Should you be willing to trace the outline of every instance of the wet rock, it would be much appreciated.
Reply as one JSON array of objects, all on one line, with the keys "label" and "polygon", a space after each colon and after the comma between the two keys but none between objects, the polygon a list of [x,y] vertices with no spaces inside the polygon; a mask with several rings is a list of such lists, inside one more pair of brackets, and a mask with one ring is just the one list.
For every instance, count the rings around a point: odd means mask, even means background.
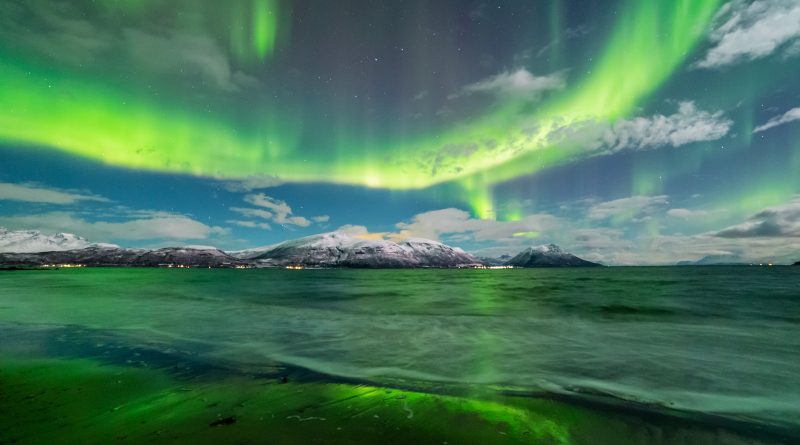
[{"label": "wet rock", "polygon": [[233,416],[229,416],[227,417],[221,418],[214,421],[209,424],[210,427],[228,426],[229,425],[235,424],[237,422],[237,418]]}]

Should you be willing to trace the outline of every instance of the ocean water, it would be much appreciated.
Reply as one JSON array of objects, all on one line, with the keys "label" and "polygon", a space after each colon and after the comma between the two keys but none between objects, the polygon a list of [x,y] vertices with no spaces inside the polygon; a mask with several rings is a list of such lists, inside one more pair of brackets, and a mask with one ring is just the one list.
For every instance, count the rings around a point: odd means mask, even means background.
[{"label": "ocean water", "polygon": [[[633,267],[629,268],[475,270],[301,270],[95,269],[0,272],[0,331],[10,333],[0,348],[14,349],[21,339],[68,327],[88,335],[111,335],[130,345],[157,348],[164,353],[187,354],[198,360],[231,369],[255,370],[278,363],[304,368],[322,375],[422,387],[458,387],[523,394],[547,393],[600,396],[691,413],[712,414],[755,424],[800,430],[800,267]],[[57,348],[42,346],[42,354],[59,354]]]}]

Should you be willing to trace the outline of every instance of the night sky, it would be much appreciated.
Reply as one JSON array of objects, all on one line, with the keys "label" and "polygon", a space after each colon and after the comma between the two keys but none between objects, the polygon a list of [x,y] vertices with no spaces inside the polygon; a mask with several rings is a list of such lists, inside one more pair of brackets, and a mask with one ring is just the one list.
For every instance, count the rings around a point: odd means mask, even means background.
[{"label": "night sky", "polygon": [[0,0],[0,227],[74,233],[96,241],[128,246],[207,245],[236,250],[337,229],[368,238],[430,237],[484,256],[518,252],[524,247],[553,242],[588,259],[611,264],[666,264],[709,257],[732,261],[783,262],[800,260],[800,6],[796,0],[437,1],[211,0]]}]

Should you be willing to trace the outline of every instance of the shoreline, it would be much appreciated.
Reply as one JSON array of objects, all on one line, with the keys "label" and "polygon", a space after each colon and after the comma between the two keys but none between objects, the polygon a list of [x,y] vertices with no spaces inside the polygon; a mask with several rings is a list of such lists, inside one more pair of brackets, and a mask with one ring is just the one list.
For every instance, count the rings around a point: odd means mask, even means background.
[{"label": "shoreline", "polygon": [[18,358],[4,355],[0,361],[0,409],[17,413],[0,420],[0,435],[12,443],[42,443],[55,439],[75,443],[144,443],[248,443],[257,438],[280,443],[503,443],[604,444],[737,443],[757,445],[787,443],[797,438],[757,429],[746,431],[690,419],[604,408],[552,398],[507,396],[479,397],[445,395],[380,386],[316,381],[285,381],[248,376],[178,378],[163,370],[103,364],[93,359]]},{"label": "shoreline", "polygon": [[[411,381],[381,382],[332,376],[293,365],[269,363],[239,369],[195,359],[190,354],[170,353],[147,347],[130,347],[109,338],[94,339],[105,346],[95,351],[87,351],[89,339],[77,337],[87,345],[66,341],[59,350],[36,350],[37,333],[19,329],[5,330],[16,345],[0,351],[0,411],[21,413],[7,424],[0,418],[0,437],[15,443],[41,443],[50,437],[71,438],[77,443],[92,442],[85,433],[100,442],[215,443],[229,443],[228,430],[245,443],[265,434],[280,437],[286,443],[309,443],[322,434],[329,435],[330,443],[386,443],[384,436],[403,432],[389,443],[526,443],[534,439],[553,444],[665,444],[676,443],[697,444],[734,442],[753,445],[790,443],[800,439],[800,431],[720,416],[672,409],[596,394],[518,391]],[[57,423],[55,419],[67,419],[80,412],[80,419]],[[113,424],[113,438],[106,428]],[[39,331],[45,338],[53,334]]]}]

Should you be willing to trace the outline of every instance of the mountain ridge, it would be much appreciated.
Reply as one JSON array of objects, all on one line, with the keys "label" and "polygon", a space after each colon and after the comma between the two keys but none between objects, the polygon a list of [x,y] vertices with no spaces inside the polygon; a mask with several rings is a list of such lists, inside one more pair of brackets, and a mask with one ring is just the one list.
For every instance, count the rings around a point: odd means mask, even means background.
[{"label": "mountain ridge", "polygon": [[97,244],[89,242],[87,239],[73,234],[60,232],[53,235],[46,235],[37,230],[29,230],[11,231],[4,228],[0,227],[0,252],[27,253],[33,252],[74,250],[89,247]]},{"label": "mountain ridge", "polygon": [[458,248],[451,247],[434,240],[410,239],[397,242],[381,239],[372,240],[354,237],[342,232],[330,232],[287,241],[273,246],[249,259],[261,265],[281,266],[298,265],[316,267],[388,268],[395,267],[401,268],[416,267],[467,267],[481,264],[478,259]]},{"label": "mountain ridge", "polygon": [[555,244],[547,244],[528,248],[520,252],[509,260],[506,264],[515,267],[594,267],[603,266],[600,264],[585,260],[565,251]]},{"label": "mountain ridge", "polygon": [[[86,239],[69,234],[58,234],[49,237],[35,231],[10,232],[0,228],[0,246],[20,246],[20,252],[0,251],[0,265],[7,267],[37,267],[59,265],[76,265],[94,267],[208,267],[219,268],[250,267],[381,268],[448,268],[517,267],[581,267],[598,265],[570,254],[553,244],[527,248],[513,257],[507,255],[497,258],[479,258],[456,247],[452,247],[438,241],[419,238],[410,238],[398,241],[383,239],[367,239],[339,231],[317,234],[258,248],[227,252],[210,246],[189,246],[152,249],[122,248],[116,245],[91,243]],[[19,240],[33,240],[26,243]]]}]

